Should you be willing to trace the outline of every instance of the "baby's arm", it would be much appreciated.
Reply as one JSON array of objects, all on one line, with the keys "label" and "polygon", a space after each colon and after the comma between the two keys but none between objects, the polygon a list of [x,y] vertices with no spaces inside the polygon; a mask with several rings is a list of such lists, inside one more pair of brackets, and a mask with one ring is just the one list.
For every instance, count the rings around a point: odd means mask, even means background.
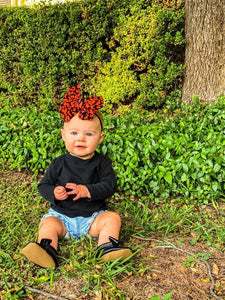
[{"label": "baby's arm", "polygon": [[75,198],[72,199],[75,201],[81,198],[91,198],[90,192],[89,192],[88,188],[84,185],[78,185],[74,183],[67,183],[66,188],[70,189],[70,191],[66,193],[68,194],[66,195],[71,195],[76,194]]}]

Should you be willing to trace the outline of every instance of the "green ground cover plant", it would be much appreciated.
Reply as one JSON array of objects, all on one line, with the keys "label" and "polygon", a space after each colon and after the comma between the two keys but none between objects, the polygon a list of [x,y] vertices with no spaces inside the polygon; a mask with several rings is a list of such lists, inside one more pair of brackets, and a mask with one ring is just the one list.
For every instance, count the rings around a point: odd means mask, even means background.
[{"label": "green ground cover plant", "polygon": [[[224,149],[225,141],[224,133],[225,123],[225,102],[222,96],[216,104],[197,104],[169,114],[167,110],[157,113],[141,112],[137,109],[131,110],[122,116],[114,115],[115,116],[105,115],[105,129],[106,135],[104,142],[100,145],[99,150],[110,157],[114,163],[114,169],[118,179],[119,191],[128,195],[132,194],[137,196],[148,195],[156,203],[168,198],[182,195],[188,199],[195,198],[205,204],[223,198],[225,183],[224,179],[225,171]],[[7,166],[12,170],[28,168],[36,175],[46,169],[52,159],[65,151],[60,135],[60,130],[62,123],[58,112],[41,112],[35,107],[30,107],[1,109],[0,113],[2,122],[1,126],[0,149],[1,156],[0,161],[2,167]]]}]

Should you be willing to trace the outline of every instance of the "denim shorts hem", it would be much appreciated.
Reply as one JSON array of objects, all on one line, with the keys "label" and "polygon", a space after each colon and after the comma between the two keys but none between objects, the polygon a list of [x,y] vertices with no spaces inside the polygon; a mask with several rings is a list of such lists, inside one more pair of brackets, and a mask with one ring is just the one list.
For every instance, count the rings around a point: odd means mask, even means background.
[{"label": "denim shorts hem", "polygon": [[64,238],[68,238],[72,237],[73,239],[77,239],[81,237],[83,235],[88,235],[89,230],[93,222],[98,215],[102,213],[107,211],[108,210],[103,210],[96,212],[95,212],[89,217],[84,217],[80,216],[72,218],[62,214],[50,208],[48,213],[46,214],[42,217],[41,221],[50,216],[55,217],[59,219],[64,223],[66,230],[66,234]]}]

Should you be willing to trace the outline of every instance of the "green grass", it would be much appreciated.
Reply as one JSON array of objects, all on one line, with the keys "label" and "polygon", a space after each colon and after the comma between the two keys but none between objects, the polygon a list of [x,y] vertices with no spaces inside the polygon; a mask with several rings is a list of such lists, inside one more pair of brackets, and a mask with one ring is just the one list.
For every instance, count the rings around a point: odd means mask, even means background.
[{"label": "green grass", "polygon": [[[93,255],[97,246],[96,241],[85,238],[76,242],[69,240],[60,243],[60,267],[55,271],[41,269],[27,262],[20,253],[20,249],[30,240],[36,240],[40,218],[47,210],[46,202],[41,198],[36,188],[37,180],[25,173],[18,173],[11,171],[2,171],[0,182],[0,195],[1,199],[0,206],[1,221],[0,234],[0,250],[1,294],[6,299],[17,299],[26,297],[30,292],[23,287],[28,286],[38,289],[43,282],[51,288],[56,281],[63,276],[68,280],[79,277],[81,280],[81,293],[87,294],[100,290],[107,297],[125,299],[128,295],[116,285],[114,279],[142,273],[151,268],[151,264],[146,264],[144,259],[136,255],[130,260],[121,262],[103,263]],[[142,246],[135,245],[134,235],[147,238],[152,234],[158,234],[163,240],[176,235],[182,236],[189,235],[193,237],[191,244],[200,242],[224,251],[225,234],[222,225],[225,221],[225,203],[210,205],[199,205],[194,201],[187,203],[189,199],[179,198],[166,200],[159,205],[152,204],[148,197],[139,198],[124,196],[118,194],[109,203],[110,208],[117,211],[121,214],[123,224],[121,232],[121,239],[125,245],[131,246],[137,255]]]}]

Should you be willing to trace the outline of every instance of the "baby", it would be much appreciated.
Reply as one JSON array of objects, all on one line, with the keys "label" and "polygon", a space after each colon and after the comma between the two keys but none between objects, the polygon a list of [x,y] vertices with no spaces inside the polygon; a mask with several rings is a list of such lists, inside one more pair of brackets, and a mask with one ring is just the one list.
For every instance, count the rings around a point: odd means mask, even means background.
[{"label": "baby", "polygon": [[83,235],[88,235],[98,239],[97,255],[104,261],[112,261],[116,259],[124,259],[128,257],[132,254],[132,250],[127,247],[121,247],[118,242],[121,224],[121,218],[116,212],[108,211],[105,200],[113,195],[116,190],[116,179],[112,167],[112,162],[108,157],[96,151],[97,146],[102,142],[104,137],[103,128],[103,119],[102,114],[99,110],[103,105],[103,101],[101,97],[90,97],[84,100],[81,99],[80,86],[78,85],[69,89],[64,97],[60,107],[60,112],[64,122],[63,128],[61,130],[62,139],[68,152],[54,159],[51,163],[38,187],[41,194],[51,205],[48,213],[43,216],[40,224],[38,238],[37,242],[30,242],[20,251],[26,256],[28,260],[44,268],[55,267],[58,265],[57,252],[58,243],[59,239],[71,237],[75,239],[79,238]]}]

